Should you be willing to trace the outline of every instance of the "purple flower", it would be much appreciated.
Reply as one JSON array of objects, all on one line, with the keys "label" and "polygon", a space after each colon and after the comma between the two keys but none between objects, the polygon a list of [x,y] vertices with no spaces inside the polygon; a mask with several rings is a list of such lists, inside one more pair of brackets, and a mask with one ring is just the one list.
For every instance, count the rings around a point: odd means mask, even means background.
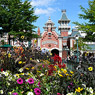
[{"label": "purple flower", "polygon": [[44,65],[41,66],[44,67]]},{"label": "purple flower", "polygon": [[18,95],[18,93],[14,92],[16,93],[12,93],[12,95]]},{"label": "purple flower", "polygon": [[70,83],[71,86],[73,86],[73,83]]},{"label": "purple flower", "polygon": [[40,95],[41,94],[41,90],[39,88],[35,88],[34,91],[36,95]]},{"label": "purple flower", "polygon": [[38,82],[38,86],[41,87],[40,82]]},{"label": "purple flower", "polygon": [[70,86],[67,87],[70,89]]},{"label": "purple flower", "polygon": [[23,79],[19,78],[17,81],[18,84],[23,84]]},{"label": "purple flower", "polygon": [[57,95],[62,95],[59,93],[57,93]]},{"label": "purple flower", "polygon": [[34,83],[34,79],[32,78],[31,78],[27,81],[29,84],[33,84]]}]

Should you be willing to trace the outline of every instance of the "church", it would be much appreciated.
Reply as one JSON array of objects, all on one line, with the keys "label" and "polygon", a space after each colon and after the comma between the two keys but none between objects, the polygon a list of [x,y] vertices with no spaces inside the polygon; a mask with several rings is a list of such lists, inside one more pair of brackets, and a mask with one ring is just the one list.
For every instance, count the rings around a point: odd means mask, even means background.
[{"label": "church", "polygon": [[[53,25],[55,25],[52,21],[50,17],[49,18],[47,22],[46,21],[44,28],[43,26],[44,30],[44,31],[41,35],[39,27],[38,29],[38,35],[42,37],[39,37],[38,39],[37,44],[40,48],[41,46],[41,49],[46,49],[50,51],[51,51],[52,54],[56,53],[57,54],[61,57],[64,58],[68,57],[67,56],[67,51],[62,49],[64,49],[64,47],[68,47],[69,50],[70,47],[68,41],[68,35],[69,37],[68,33],[71,27],[68,25],[70,21],[67,17],[66,12],[66,10],[62,10],[62,16],[60,20],[58,20],[59,25],[58,30],[60,31],[60,35],[55,31],[56,27]],[[72,41],[73,43],[73,40]]]},{"label": "church", "polygon": [[[72,47],[73,49],[75,42],[76,44],[76,36],[81,37],[83,37],[81,33],[82,32],[80,32],[76,29],[72,29],[72,33],[69,35],[68,33],[71,28],[72,27],[68,25],[70,21],[67,16],[66,14],[66,10],[62,10],[62,15],[60,19],[61,20],[58,20],[59,25],[58,29],[60,32],[60,34],[59,34],[55,31],[56,27],[53,25],[55,25],[52,21],[50,17],[49,18],[47,22],[46,21],[44,28],[43,26],[44,30],[44,31],[41,35],[40,29],[39,27],[37,32],[40,37],[37,39],[37,46],[38,46],[42,49],[47,49],[45,50],[51,51],[52,54],[55,55],[53,54],[58,54],[60,57],[64,59],[65,57],[66,59],[68,55],[73,55],[73,53],[71,49]],[[94,51],[95,53],[94,45],[95,47],[95,42],[91,42],[89,43],[85,43],[88,44],[92,49],[91,48],[90,52],[92,52]],[[90,50],[86,50],[88,51]]]}]

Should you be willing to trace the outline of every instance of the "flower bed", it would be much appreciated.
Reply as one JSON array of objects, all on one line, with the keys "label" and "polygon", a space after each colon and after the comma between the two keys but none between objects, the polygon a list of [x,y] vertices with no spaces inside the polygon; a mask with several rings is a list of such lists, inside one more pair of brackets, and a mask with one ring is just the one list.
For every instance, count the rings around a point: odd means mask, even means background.
[{"label": "flower bed", "polygon": [[[61,58],[57,55],[56,54],[53,58],[50,53],[43,54],[42,55],[41,50],[37,50],[27,49],[24,50],[23,48],[14,48],[14,50],[10,53],[2,52],[0,56],[0,70],[1,68],[0,77],[0,94],[5,95],[94,95],[95,93],[95,87],[94,89],[95,81],[95,74],[94,76],[95,71],[94,68],[95,68],[94,64],[83,64],[82,62],[81,68],[79,68],[74,71],[69,70],[64,63],[63,64]],[[44,60],[43,58],[44,56]]]}]

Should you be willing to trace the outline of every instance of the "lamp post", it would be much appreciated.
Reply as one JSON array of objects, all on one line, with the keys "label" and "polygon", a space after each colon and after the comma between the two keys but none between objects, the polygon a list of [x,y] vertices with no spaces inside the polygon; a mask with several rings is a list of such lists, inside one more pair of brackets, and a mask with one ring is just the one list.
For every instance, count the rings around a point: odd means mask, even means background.
[{"label": "lamp post", "polygon": [[68,53],[69,49],[67,45],[65,49],[67,52],[67,61],[68,59]]},{"label": "lamp post", "polygon": [[78,44],[78,39],[79,39],[78,35],[76,35],[76,39],[77,47],[77,63],[79,63],[79,55]]}]

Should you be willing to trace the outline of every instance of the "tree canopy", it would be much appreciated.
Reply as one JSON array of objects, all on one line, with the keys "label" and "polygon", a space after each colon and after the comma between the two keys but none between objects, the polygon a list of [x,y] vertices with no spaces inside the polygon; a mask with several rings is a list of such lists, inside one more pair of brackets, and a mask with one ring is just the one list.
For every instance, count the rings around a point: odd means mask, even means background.
[{"label": "tree canopy", "polygon": [[10,35],[14,35],[14,37],[19,37],[17,38],[21,39],[21,36],[25,36],[23,37],[27,40],[29,40],[34,37],[37,37],[37,35],[36,35],[34,30],[36,27],[35,25],[34,27],[34,22],[36,21],[38,17],[34,14],[34,9],[28,0],[23,1],[19,0],[0,0],[0,27],[2,27],[2,32],[5,33],[3,32],[9,33],[9,41],[10,39]]},{"label": "tree canopy", "polygon": [[78,25],[78,29],[86,33],[87,34],[84,39],[84,41],[95,41],[95,0],[90,1],[90,0],[88,2],[89,8],[85,9],[84,7],[80,6],[81,10],[82,10],[83,14],[79,14],[79,18],[82,19],[86,20],[86,22],[82,23],[76,22],[72,22],[77,25]]}]

